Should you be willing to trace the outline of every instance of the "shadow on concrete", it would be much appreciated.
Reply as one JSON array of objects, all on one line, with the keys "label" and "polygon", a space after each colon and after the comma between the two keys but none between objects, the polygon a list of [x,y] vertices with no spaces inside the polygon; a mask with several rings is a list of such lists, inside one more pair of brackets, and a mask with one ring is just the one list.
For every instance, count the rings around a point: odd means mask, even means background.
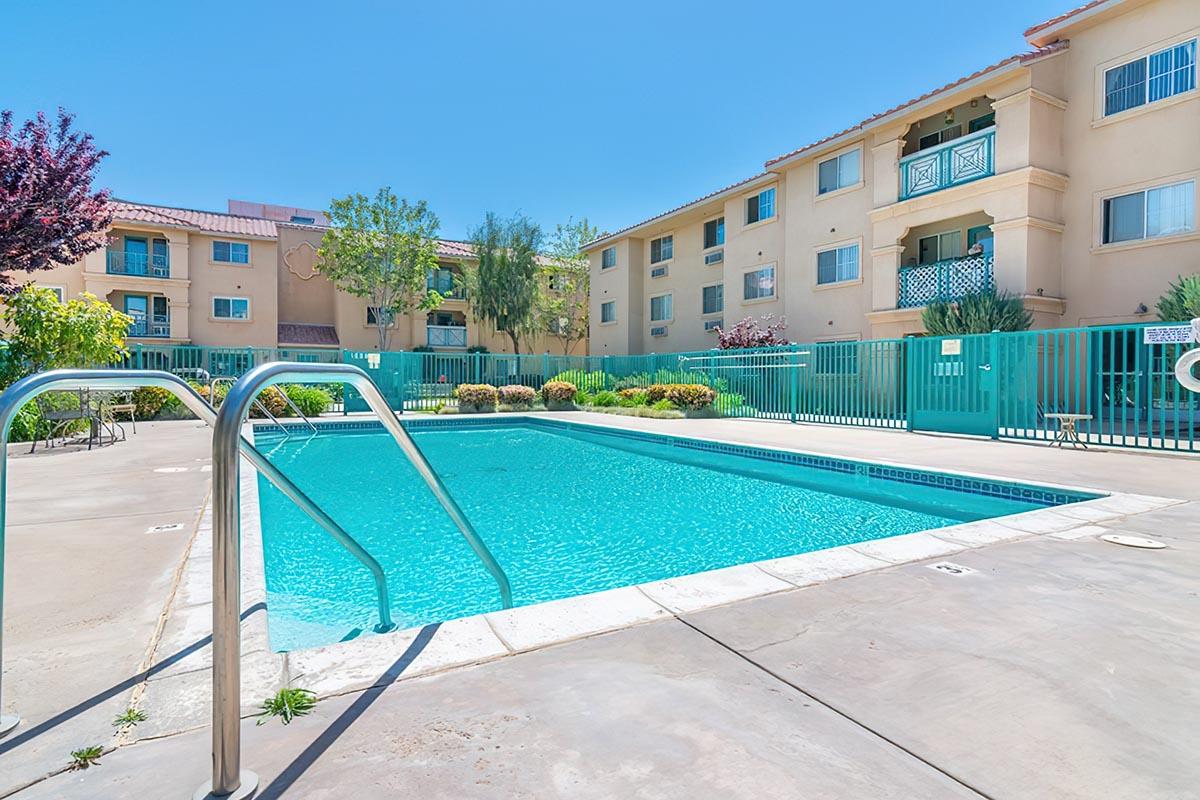
[{"label": "shadow on concrete", "polygon": [[[210,634],[144,670],[109,688],[29,728],[22,730],[0,741],[0,756],[49,731],[87,710],[135,686],[145,680],[209,645],[213,639]],[[240,616],[243,623],[252,614],[266,610],[266,603],[260,602],[245,609]]]},{"label": "shadow on concrete", "polygon": [[378,683],[360,694],[350,706],[346,709],[256,797],[260,800],[269,800],[282,797],[292,786],[384,692],[389,686],[397,680],[429,643],[440,626],[438,623],[425,626],[406,650],[382,675]]}]

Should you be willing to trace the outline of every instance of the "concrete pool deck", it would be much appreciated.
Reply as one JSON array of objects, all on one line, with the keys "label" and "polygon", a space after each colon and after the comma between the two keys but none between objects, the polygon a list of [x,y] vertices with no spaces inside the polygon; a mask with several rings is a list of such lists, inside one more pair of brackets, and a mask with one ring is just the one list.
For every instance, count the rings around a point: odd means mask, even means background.
[{"label": "concrete pool deck", "polygon": [[[1200,623],[1194,585],[1200,562],[1200,504],[1185,503],[1154,510],[1136,505],[1098,521],[1104,529],[1149,535],[1170,543],[1167,551],[1138,551],[1099,542],[1095,523],[1050,532],[842,578],[696,612],[679,596],[637,625],[556,645],[453,668],[435,658],[455,635],[453,622],[398,639],[368,683],[376,687],[324,699],[315,715],[287,727],[246,725],[244,766],[261,774],[261,797],[392,796],[405,791],[432,797],[796,796],[815,797],[1192,797],[1200,778],[1187,744],[1196,729]],[[207,715],[207,670],[171,660],[147,683],[136,676],[153,640],[158,664],[176,654],[169,613],[158,633],[148,612],[118,629],[91,628],[100,650],[71,662],[75,644],[49,641],[36,626],[16,620],[22,602],[50,601],[30,582],[9,585],[4,702],[28,718],[0,747],[0,793],[65,765],[70,748],[114,740],[108,722],[136,690],[150,719],[87,772],[58,774],[19,793],[21,797],[186,797],[208,773],[208,730],[173,733],[168,698],[155,699],[154,690],[177,680],[185,706]],[[1117,452],[1062,452],[1032,445],[745,421],[653,420],[574,414],[582,421],[1043,482],[1187,499],[1200,495],[1200,464],[1196,459]],[[171,576],[180,576],[180,604],[189,589],[179,549],[138,565],[129,575],[84,568],[51,542],[10,539],[9,575],[59,562],[79,593],[97,597],[98,612],[127,613],[120,595],[134,593],[147,610],[165,608]],[[208,443],[197,423],[172,423],[107,451],[131,459],[186,461],[181,438]],[[45,483],[34,459],[14,459],[10,497],[15,506]],[[102,713],[63,715],[104,688],[118,686]],[[102,487],[57,478],[56,496],[70,495],[83,504]],[[195,465],[185,473],[163,473],[203,498],[207,476]],[[964,576],[935,572],[927,564],[947,558],[976,571]],[[59,652],[66,662],[51,677],[32,674]],[[205,630],[196,630],[185,658],[203,657]],[[117,515],[114,526],[147,528],[143,517]],[[409,677],[432,659],[433,674]],[[48,614],[71,615],[51,601]]]}]

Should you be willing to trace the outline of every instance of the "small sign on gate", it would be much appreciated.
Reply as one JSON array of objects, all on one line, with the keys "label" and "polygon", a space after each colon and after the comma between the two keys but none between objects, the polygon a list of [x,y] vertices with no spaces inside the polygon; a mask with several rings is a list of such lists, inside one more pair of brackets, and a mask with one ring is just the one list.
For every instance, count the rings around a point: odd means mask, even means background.
[{"label": "small sign on gate", "polygon": [[941,341],[941,355],[945,356],[954,355],[961,355],[962,349],[962,339],[945,339]]},{"label": "small sign on gate", "polygon": [[1195,341],[1195,333],[1190,325],[1171,325],[1169,326],[1151,326],[1143,329],[1143,344],[1189,344]]}]

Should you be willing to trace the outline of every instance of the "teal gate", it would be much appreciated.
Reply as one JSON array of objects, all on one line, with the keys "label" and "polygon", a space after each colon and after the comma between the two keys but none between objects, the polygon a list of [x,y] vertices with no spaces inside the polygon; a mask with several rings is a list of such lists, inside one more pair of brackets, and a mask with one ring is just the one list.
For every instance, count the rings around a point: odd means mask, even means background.
[{"label": "teal gate", "polygon": [[998,371],[995,367],[995,334],[908,339],[908,404],[911,429],[989,436],[998,436],[996,387]]}]

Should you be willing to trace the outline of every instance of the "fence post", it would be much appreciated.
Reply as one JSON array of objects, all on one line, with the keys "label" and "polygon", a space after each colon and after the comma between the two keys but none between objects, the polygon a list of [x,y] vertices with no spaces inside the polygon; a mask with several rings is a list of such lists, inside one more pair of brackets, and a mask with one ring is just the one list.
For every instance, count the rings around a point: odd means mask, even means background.
[{"label": "fence post", "polygon": [[798,414],[799,380],[800,369],[799,362],[799,354],[798,345],[792,344],[790,346],[792,354],[792,360],[791,379],[789,382],[790,390],[789,407],[791,423],[796,423]]},{"label": "fence post", "polygon": [[992,426],[991,437],[994,441],[999,439],[999,395],[1000,389],[999,350],[1000,334],[999,330],[993,330],[989,335],[989,367],[988,371],[990,387],[990,407],[992,419]]},{"label": "fence post", "polygon": [[544,385],[549,379],[549,355],[547,351],[542,354],[542,379],[541,384]]},{"label": "fence post", "polygon": [[903,373],[901,377],[904,387],[905,423],[905,430],[910,432],[914,429],[913,422],[915,399],[915,378],[916,370],[914,362],[918,358],[918,354],[914,352],[913,337],[902,337],[901,342],[901,363]]}]

